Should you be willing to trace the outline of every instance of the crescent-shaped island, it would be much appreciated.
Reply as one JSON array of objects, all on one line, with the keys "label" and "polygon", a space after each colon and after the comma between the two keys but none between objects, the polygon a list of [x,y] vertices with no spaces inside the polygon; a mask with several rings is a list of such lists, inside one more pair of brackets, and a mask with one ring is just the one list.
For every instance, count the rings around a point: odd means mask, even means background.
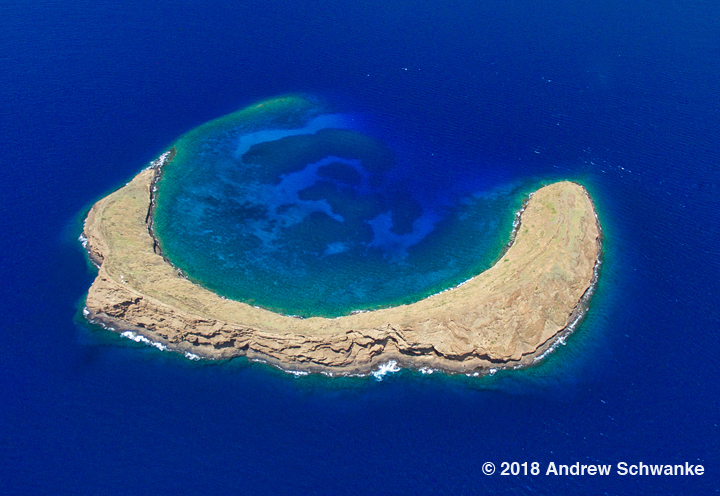
[{"label": "crescent-shaped island", "polygon": [[488,239],[503,243],[488,217],[487,200],[478,200],[481,210],[459,210],[446,221],[427,198],[397,177],[412,181],[417,167],[398,169],[398,159],[385,144],[355,130],[352,114],[333,114],[312,98],[293,95],[266,101],[209,122],[189,132],[126,185],[93,205],[84,223],[83,242],[99,272],[88,293],[83,313],[87,321],[195,358],[224,359],[240,356],[269,363],[289,372],[340,375],[366,374],[388,365],[420,370],[483,375],[497,369],[531,365],[573,328],[583,316],[597,280],[601,253],[601,231],[592,201],[582,185],[566,181],[546,185],[529,196],[516,216],[509,244],[497,261],[474,262],[488,250]]},{"label": "crescent-shaped island", "polygon": [[295,318],[224,298],[191,282],[156,252],[156,243],[148,226],[154,180],[162,161],[140,173],[127,185],[96,203],[88,214],[84,228],[89,256],[100,268],[87,296],[84,314],[89,321],[117,330],[129,330],[172,349],[211,359],[224,359],[239,356],[262,360],[286,370],[345,375],[367,373],[392,360],[403,367],[436,369],[452,373],[470,373],[531,364],[584,312],[588,295],[596,280],[601,246],[601,233],[592,202],[583,186],[570,182],[558,182],[539,189],[527,200],[511,245],[494,266],[461,285],[411,304],[334,318]]}]

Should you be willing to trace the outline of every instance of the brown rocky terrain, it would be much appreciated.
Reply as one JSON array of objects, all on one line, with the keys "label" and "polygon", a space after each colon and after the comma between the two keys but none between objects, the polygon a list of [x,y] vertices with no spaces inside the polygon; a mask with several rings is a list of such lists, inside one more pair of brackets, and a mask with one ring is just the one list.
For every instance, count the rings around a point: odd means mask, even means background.
[{"label": "brown rocky terrain", "polygon": [[581,185],[564,181],[540,188],[528,199],[512,244],[494,266],[461,285],[412,304],[335,318],[293,318],[221,297],[187,280],[157,252],[147,224],[156,167],[142,171],[127,185],[96,203],[88,214],[84,228],[89,256],[99,266],[98,275],[87,295],[85,318],[118,331],[130,330],[177,351],[213,359],[245,356],[273,364],[287,370],[344,374],[366,373],[391,360],[410,368],[428,367],[454,373],[486,372],[491,369],[530,364],[556,340],[582,314],[597,274],[596,266],[600,253],[601,233],[590,197]]}]

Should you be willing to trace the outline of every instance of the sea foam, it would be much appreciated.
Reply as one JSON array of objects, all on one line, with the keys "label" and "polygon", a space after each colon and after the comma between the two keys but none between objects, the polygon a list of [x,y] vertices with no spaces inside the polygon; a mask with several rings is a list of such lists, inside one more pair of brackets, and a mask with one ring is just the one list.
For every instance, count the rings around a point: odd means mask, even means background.
[{"label": "sea foam", "polygon": [[157,342],[151,340],[141,335],[131,331],[123,331],[120,335],[135,342],[139,343],[143,343],[154,347],[161,351],[166,351],[169,349],[164,344]]},{"label": "sea foam", "polygon": [[391,360],[386,363],[381,365],[376,371],[372,372],[372,374],[378,381],[382,381],[385,376],[389,373],[398,373],[401,369],[397,364],[396,360]]}]

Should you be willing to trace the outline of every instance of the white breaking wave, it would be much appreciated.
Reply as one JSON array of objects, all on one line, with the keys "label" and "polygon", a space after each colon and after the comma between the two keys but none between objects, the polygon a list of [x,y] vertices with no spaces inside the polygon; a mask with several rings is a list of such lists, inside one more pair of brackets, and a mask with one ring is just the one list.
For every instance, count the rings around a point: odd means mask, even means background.
[{"label": "white breaking wave", "polygon": [[[176,350],[171,350],[165,345],[159,342],[156,342],[149,339],[142,335],[132,331],[125,331],[120,332],[120,336],[131,340],[137,343],[142,343],[156,348],[161,351],[178,351]],[[105,329],[114,332],[116,331],[115,327],[109,326],[103,323],[88,318],[90,315],[90,310],[85,306],[82,311],[83,315],[90,323],[99,325]],[[186,351],[181,353],[189,360],[197,361],[202,359],[202,357],[190,352]]]},{"label": "white breaking wave", "polygon": [[170,151],[166,151],[166,152],[156,159],[150,162],[151,163],[147,166],[145,170],[163,166],[167,161],[171,153]]},{"label": "white breaking wave", "polygon": [[[83,231],[80,235],[78,239],[78,240],[81,244],[83,248],[87,253],[88,249],[88,240]],[[95,267],[99,269],[100,267],[91,257],[87,257],[90,261]],[[84,230],[85,223],[84,221],[83,224],[83,228]]]},{"label": "white breaking wave", "polygon": [[468,377],[475,377],[473,378],[479,377],[492,376],[496,374],[499,369],[497,368],[490,368],[486,374],[482,371],[477,371],[470,373],[464,374]]},{"label": "white breaking wave", "polygon": [[286,370],[285,372],[292,375],[296,377],[306,376],[310,374],[309,373],[305,371],[300,371]]},{"label": "white breaking wave", "polygon": [[154,347],[162,351],[167,351],[168,347],[161,343],[152,341],[144,336],[131,331],[123,331],[120,335],[133,341],[139,343],[143,343]]},{"label": "white breaking wave", "polygon": [[384,376],[390,373],[398,373],[401,369],[394,360],[391,360],[386,363],[380,366],[376,371],[372,372],[372,374],[378,381],[382,381]]},{"label": "white breaking wave", "polygon": [[566,346],[566,337],[574,331],[575,324],[579,321],[576,319],[573,323],[568,326],[565,334],[557,338],[544,352],[537,356],[533,358],[533,363],[536,363],[544,359],[558,348],[558,346]]}]

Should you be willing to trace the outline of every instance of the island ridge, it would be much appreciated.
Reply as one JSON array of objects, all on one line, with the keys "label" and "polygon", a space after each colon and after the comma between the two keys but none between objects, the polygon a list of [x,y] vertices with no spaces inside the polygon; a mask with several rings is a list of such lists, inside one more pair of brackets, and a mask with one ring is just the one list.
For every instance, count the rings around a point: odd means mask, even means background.
[{"label": "island ridge", "polygon": [[100,268],[87,296],[84,313],[87,320],[117,331],[132,331],[171,349],[210,359],[225,359],[238,356],[264,361],[286,370],[344,375],[367,373],[392,360],[402,367],[435,369],[453,373],[485,373],[491,370],[530,364],[556,341],[584,312],[596,280],[601,250],[601,232],[592,202],[582,185],[565,181],[540,188],[527,200],[509,248],[494,266],[458,286],[411,304],[333,318],[295,318],[224,298],[188,280],[159,253],[151,229],[154,184],[165,160],[173,158],[170,150],[122,188],[94,204],[87,217],[83,231],[90,259]]}]

